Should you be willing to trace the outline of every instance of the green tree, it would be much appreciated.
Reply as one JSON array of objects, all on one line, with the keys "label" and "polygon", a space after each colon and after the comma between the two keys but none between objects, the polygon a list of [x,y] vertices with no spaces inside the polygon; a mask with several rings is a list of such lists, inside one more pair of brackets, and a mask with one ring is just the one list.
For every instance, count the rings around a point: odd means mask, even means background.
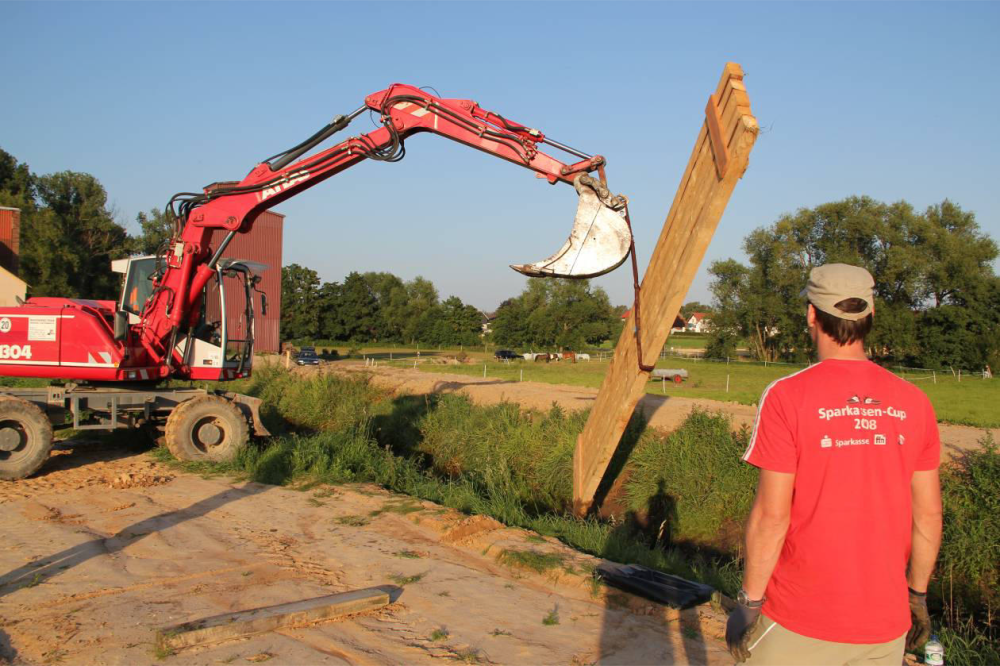
[{"label": "green tree", "polygon": [[446,328],[446,337],[445,344],[475,345],[479,343],[482,329],[482,316],[478,309],[473,306],[464,304],[457,296],[451,296],[441,304],[441,321]]},{"label": "green tree", "polygon": [[342,288],[340,284],[336,282],[322,283],[319,288],[317,296],[317,304],[319,315],[319,332],[318,337],[327,340],[348,340],[341,311]]},{"label": "green tree", "polygon": [[174,219],[169,213],[161,211],[157,208],[152,208],[149,213],[141,212],[135,217],[140,229],[139,235],[132,238],[130,248],[132,253],[140,255],[150,255],[157,254],[162,248],[165,242],[172,237],[174,229]]},{"label": "green tree", "polygon": [[346,278],[341,288],[340,307],[340,320],[345,338],[355,342],[365,342],[376,341],[380,339],[379,325],[381,320],[378,299],[363,275],[357,272],[352,272]]},{"label": "green tree", "polygon": [[599,344],[621,331],[620,320],[603,289],[592,286],[587,280],[531,280],[518,298],[507,300],[498,308],[497,317],[492,326],[494,339],[499,345],[517,347],[558,347],[564,349],[580,349],[587,345]]},{"label": "green tree", "polygon": [[283,340],[316,339],[320,332],[320,306],[319,289],[320,281],[317,272],[296,264],[282,267],[281,320],[281,336]]},{"label": "green tree", "polygon": [[[996,243],[980,231],[973,214],[948,201],[919,214],[906,201],[887,205],[867,197],[852,197],[783,216],[771,226],[755,230],[743,240],[749,266],[730,260],[715,262],[711,267],[716,329],[708,347],[718,354],[738,338],[747,338],[753,356],[760,359],[802,359],[810,347],[805,331],[805,307],[800,292],[812,267],[839,261],[866,267],[875,279],[876,328],[868,340],[870,354],[882,359],[938,367],[948,359],[964,367],[979,367],[998,350],[997,317],[993,296],[997,289],[992,263],[998,255]],[[947,306],[962,308],[964,312],[934,311]]]},{"label": "green tree", "polygon": [[31,210],[35,209],[36,180],[29,167],[26,163],[21,163],[12,155],[0,148],[0,200],[0,205],[15,207],[22,209],[22,213],[26,210]]},{"label": "green tree", "polygon": [[438,293],[432,282],[422,277],[418,276],[412,280],[405,283],[405,300],[401,298],[399,307],[393,313],[394,321],[398,320],[402,336],[404,341],[411,344],[419,341],[432,342],[426,337],[433,326],[435,308],[439,302]]},{"label": "green tree", "polygon": [[112,212],[108,209],[106,191],[97,179],[88,174],[66,171],[36,178],[37,195],[42,206],[21,222],[21,273],[34,296],[59,296],[104,299],[117,299],[120,279],[109,270],[111,260],[128,254],[128,238],[125,229],[115,221]]},{"label": "green tree", "polygon": [[495,318],[491,326],[493,339],[498,346],[519,348],[526,347],[530,344],[531,338],[523,305],[521,298],[512,298],[504,301],[497,309]]},{"label": "green tree", "polygon": [[402,341],[402,331],[404,320],[401,306],[405,304],[405,285],[400,278],[389,272],[367,272],[362,275],[378,305],[378,321],[375,327],[378,333],[378,338],[384,341]]}]

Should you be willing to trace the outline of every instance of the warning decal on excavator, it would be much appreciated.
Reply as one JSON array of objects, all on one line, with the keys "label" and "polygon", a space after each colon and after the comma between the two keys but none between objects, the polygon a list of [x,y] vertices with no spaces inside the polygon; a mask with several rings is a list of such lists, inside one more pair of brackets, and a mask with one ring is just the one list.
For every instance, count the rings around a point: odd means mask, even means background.
[{"label": "warning decal on excavator", "polygon": [[56,316],[30,316],[28,328],[28,341],[56,341]]},{"label": "warning decal on excavator", "polygon": [[2,317],[4,318],[0,318],[0,333],[5,333],[9,332],[12,328],[12,324],[10,319],[6,317]]}]

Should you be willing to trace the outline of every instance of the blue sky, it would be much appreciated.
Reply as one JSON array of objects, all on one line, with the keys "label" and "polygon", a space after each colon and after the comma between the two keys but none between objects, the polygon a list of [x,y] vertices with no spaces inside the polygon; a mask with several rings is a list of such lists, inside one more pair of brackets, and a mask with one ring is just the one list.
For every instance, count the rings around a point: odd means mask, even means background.
[{"label": "blue sky", "polygon": [[[886,201],[907,200],[920,209],[947,197],[975,213],[983,230],[1000,240],[999,140],[995,125],[1000,95],[994,76],[1000,60],[1000,4],[994,3],[491,3],[3,3],[0,8],[3,101],[0,105],[0,146],[42,174],[67,169],[92,173],[102,181],[123,221],[133,228],[137,212],[162,206],[173,192],[195,190],[214,180],[241,179],[258,161],[307,137],[334,115],[360,107],[364,96],[395,82],[432,86],[445,97],[467,98],[572,146],[607,156],[611,188],[629,196],[641,268],[647,262],[703,119],[705,103],[727,60],[742,63],[754,112],[763,130],[688,297],[709,300],[707,266],[712,260],[740,257],[743,236],[787,212],[860,193]],[[363,163],[277,207],[286,216],[284,262],[310,266],[325,280],[341,280],[349,271],[388,270],[406,279],[422,274],[448,294],[488,310],[523,288],[525,279],[506,266],[547,257],[568,235],[576,204],[572,188],[537,181],[531,172],[430,135],[410,139],[406,158],[398,164]],[[630,302],[631,274],[624,268],[597,280],[618,304]],[[373,126],[364,115],[347,132],[367,131]]]}]

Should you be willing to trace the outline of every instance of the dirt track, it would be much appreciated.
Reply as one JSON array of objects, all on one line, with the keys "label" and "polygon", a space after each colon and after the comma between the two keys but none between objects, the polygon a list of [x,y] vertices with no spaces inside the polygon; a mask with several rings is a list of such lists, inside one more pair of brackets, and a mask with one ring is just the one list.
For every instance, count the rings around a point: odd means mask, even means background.
[{"label": "dirt track", "polygon": [[[490,404],[506,400],[531,408],[547,409],[554,403],[571,410],[589,408],[595,400],[599,390],[585,387],[479,378],[455,374],[426,372],[414,369],[387,367],[372,368],[360,363],[345,363],[341,362],[326,367],[349,373],[368,372],[378,384],[398,391],[416,394],[458,392],[468,395],[476,402]],[[752,427],[756,412],[756,407],[733,403],[678,397],[664,397],[648,394],[640,401],[639,406],[652,427],[670,431],[676,429],[694,408],[726,413],[737,427],[744,425]],[[939,426],[944,456],[951,457],[978,446],[987,429],[941,423]],[[1000,429],[992,429],[994,440],[1000,442]]]},{"label": "dirt track", "polygon": [[[129,664],[158,662],[152,647],[156,628],[213,615],[378,585],[395,585],[404,577],[421,576],[400,589],[393,605],[376,612],[181,652],[162,659],[163,663],[390,664],[456,660],[471,663],[621,664],[732,663],[721,640],[723,617],[706,607],[679,613],[600,587],[595,597],[585,571],[597,561],[551,541],[526,540],[529,534],[482,517],[470,517],[368,486],[315,488],[305,491],[191,475],[152,461],[148,454],[130,454],[98,444],[82,444],[53,456],[35,478],[0,484],[0,663]],[[497,555],[505,548],[563,554],[565,564],[543,575],[499,565]],[[545,626],[541,620],[555,610],[559,624]]]}]

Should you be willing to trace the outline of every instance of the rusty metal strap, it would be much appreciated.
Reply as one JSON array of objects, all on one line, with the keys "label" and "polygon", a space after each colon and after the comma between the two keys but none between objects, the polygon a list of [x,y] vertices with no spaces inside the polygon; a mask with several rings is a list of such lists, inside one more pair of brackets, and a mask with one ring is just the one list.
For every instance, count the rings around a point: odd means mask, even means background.
[{"label": "rusty metal strap", "polygon": [[641,338],[640,297],[641,286],[639,282],[637,262],[635,250],[635,246],[627,203],[624,209],[626,223],[629,229],[631,239],[630,242],[630,252],[633,278],[634,294],[633,315],[634,313],[634,331],[637,353],[637,362],[640,370],[646,372],[650,372],[654,369],[655,365],[647,365],[643,363],[643,356]]}]

